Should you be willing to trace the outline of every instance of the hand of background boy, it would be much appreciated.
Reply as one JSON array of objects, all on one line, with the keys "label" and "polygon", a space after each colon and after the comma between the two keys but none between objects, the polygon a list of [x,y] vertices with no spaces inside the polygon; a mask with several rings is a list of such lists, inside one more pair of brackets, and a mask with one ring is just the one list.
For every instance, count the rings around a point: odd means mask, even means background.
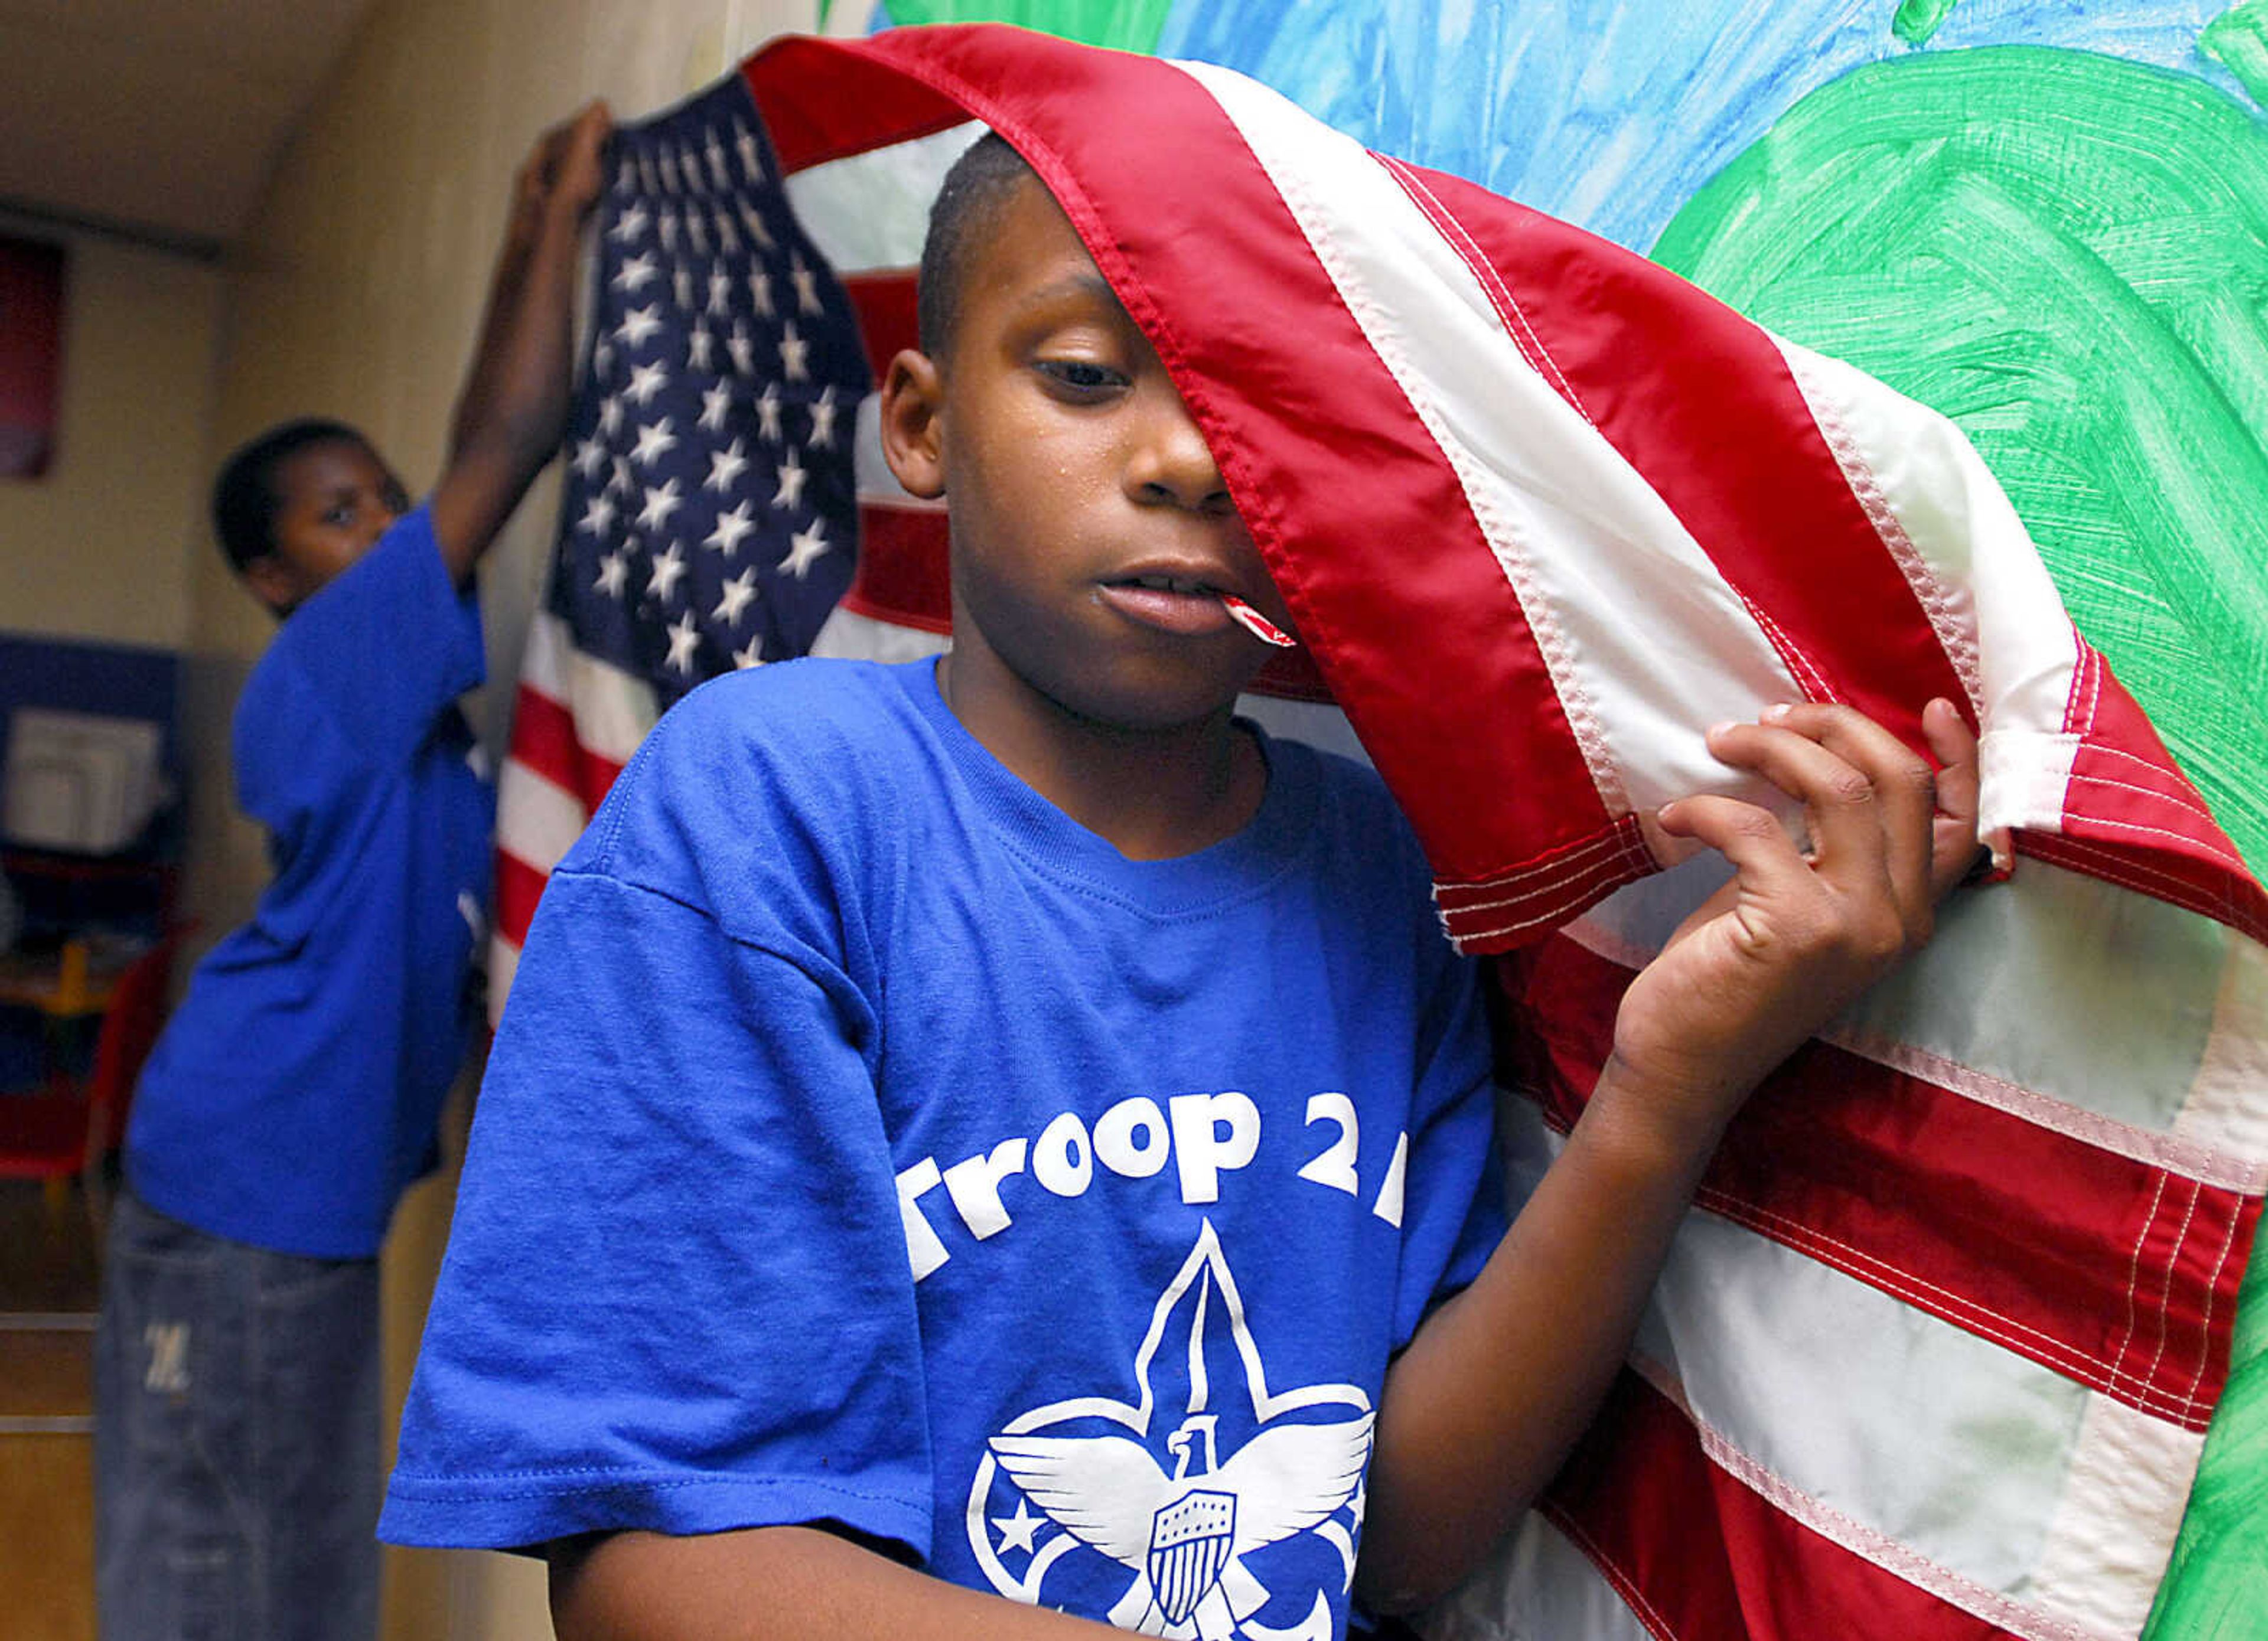
[{"label": "hand of background boy", "polygon": [[600,153],[612,124],[606,105],[593,101],[571,120],[543,134],[520,167],[477,347],[453,417],[447,466],[433,494],[434,529],[453,576],[463,584],[534,477],[562,443],[570,402],[575,295],[581,228],[604,183]]}]

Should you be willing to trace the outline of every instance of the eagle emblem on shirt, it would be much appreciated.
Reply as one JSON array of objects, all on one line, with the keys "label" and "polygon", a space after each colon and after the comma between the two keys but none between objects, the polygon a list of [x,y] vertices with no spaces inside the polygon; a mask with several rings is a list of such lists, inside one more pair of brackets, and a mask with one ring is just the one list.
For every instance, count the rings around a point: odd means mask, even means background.
[{"label": "eagle emblem on shirt", "polygon": [[[1336,1574],[1340,1596],[1351,1586],[1374,1415],[1366,1394],[1352,1385],[1321,1385],[1271,1391],[1260,1350],[1211,1221],[1159,1299],[1134,1361],[1137,1400],[1079,1397],[1027,1412],[988,1440],[970,1494],[967,1524],[978,1562],[1000,1593],[1036,1604],[1045,1600],[1048,1575],[1067,1558],[1101,1556],[1123,1569],[1127,1582],[1106,1615],[1117,1627],[1190,1641],[1329,1641],[1334,1601],[1322,1587],[1271,1589],[1250,1564],[1257,1553],[1308,1534],[1336,1552],[1296,1564]],[[1261,1622],[1270,1605],[1296,1616],[1288,1628]]]}]

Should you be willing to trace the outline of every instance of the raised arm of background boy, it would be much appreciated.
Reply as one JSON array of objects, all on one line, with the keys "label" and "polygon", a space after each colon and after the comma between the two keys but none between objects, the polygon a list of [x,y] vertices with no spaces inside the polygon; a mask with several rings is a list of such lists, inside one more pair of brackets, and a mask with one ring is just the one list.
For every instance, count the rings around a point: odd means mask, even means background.
[{"label": "raised arm of background boy", "polygon": [[560,445],[570,405],[574,300],[579,271],[580,227],[603,185],[600,151],[612,125],[606,105],[594,101],[540,139],[515,178],[513,199],[477,345],[453,418],[446,466],[431,500],[435,534],[452,577],[462,585],[533,480]]}]

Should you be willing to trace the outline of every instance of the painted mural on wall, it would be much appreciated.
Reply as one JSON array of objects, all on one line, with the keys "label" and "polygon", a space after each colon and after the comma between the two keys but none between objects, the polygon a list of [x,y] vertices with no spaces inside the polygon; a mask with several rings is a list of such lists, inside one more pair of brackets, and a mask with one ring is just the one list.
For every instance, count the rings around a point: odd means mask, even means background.
[{"label": "painted mural on wall", "polygon": [[[2268,0],[1513,0],[1447,5],[1410,0],[885,0],[873,22],[1012,21],[1100,44],[1221,63],[1255,76],[1373,148],[1451,171],[1653,256],[1786,336],[1854,364],[1955,419],[1982,453],[2027,522],[2078,626],[2105,653],[2257,871],[2268,871]],[[2153,1641],[2250,1634],[2268,1588],[2268,1260],[2247,1285],[2233,1374],[2152,1633]]]}]

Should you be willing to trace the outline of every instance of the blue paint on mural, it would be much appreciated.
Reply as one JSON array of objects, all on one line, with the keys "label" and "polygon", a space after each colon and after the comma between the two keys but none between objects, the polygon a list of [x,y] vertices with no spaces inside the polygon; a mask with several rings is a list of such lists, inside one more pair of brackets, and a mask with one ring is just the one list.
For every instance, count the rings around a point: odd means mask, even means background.
[{"label": "blue paint on mural", "polygon": [[[1377,149],[1452,172],[1639,250],[1649,249],[1679,207],[1805,95],[1860,66],[1911,52],[1891,30],[1896,0],[1690,0],[1640,6],[1616,0],[1180,0],[1160,40],[1160,54],[1232,66],[1279,90],[1322,119]],[[2229,0],[1962,0],[1927,43],[1930,51],[2017,42],[2093,51],[2204,77],[2249,104],[2233,78],[2196,49],[2199,33]]]}]

